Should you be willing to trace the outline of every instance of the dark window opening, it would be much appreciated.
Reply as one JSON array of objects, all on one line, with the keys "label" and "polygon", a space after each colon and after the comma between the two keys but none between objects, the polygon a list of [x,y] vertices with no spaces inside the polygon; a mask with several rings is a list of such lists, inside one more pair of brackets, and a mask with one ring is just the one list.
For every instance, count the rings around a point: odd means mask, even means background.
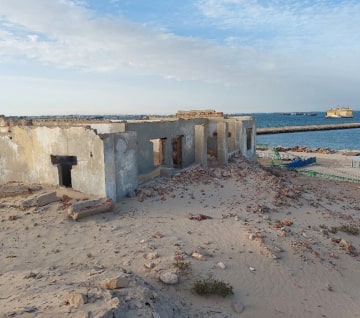
[{"label": "dark window opening", "polygon": [[173,167],[176,168],[182,168],[182,141],[184,136],[183,135],[179,135],[172,139],[171,144],[172,142],[172,153]]},{"label": "dark window opening", "polygon": [[247,128],[246,132],[247,142],[247,150],[251,150],[252,146],[251,139],[252,141],[252,128]]},{"label": "dark window opening", "polygon": [[55,165],[57,165],[59,178],[59,185],[62,186],[70,188],[72,187],[71,170],[73,165],[77,165],[77,157],[75,156],[59,156],[51,155],[51,163]]}]

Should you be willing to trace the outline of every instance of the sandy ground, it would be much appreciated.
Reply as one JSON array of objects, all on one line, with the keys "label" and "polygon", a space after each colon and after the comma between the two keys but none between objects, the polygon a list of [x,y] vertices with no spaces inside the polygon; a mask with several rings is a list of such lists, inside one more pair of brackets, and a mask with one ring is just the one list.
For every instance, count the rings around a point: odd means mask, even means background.
[{"label": "sandy ground", "polygon": [[[112,212],[98,214],[75,221],[67,217],[68,206],[94,198],[68,189],[32,185],[10,184],[1,186],[0,207],[0,317],[235,317],[360,317],[360,236],[356,233],[360,227],[360,184],[309,177],[290,171],[265,168],[257,163],[237,157],[224,167],[196,168],[186,170],[170,178],[155,179],[140,186],[136,195],[117,204]],[[195,281],[209,277],[219,280],[232,286],[234,294],[226,297],[214,295],[198,296],[193,289]],[[59,201],[42,206],[24,204],[30,199],[55,190]],[[328,164],[327,169],[332,170],[349,159],[345,155],[335,154],[318,161],[317,166]],[[104,287],[103,280],[121,277],[122,285],[115,289]]]}]

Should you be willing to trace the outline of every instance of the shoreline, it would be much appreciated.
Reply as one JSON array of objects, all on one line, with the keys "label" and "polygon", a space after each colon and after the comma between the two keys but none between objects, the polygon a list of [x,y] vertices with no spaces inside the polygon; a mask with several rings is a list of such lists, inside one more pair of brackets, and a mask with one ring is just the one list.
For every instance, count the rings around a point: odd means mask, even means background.
[{"label": "shoreline", "polygon": [[343,149],[345,150],[333,150],[326,148],[310,149],[310,148],[294,146],[290,148],[278,146],[264,150],[257,149],[257,154],[264,164],[270,165],[270,159],[266,160],[266,158],[274,158],[273,149],[279,149],[278,153],[280,156],[289,160],[298,157],[305,159],[312,157],[316,157],[316,163],[299,168],[304,173],[316,175],[320,177],[330,178],[353,182],[360,182],[360,169],[352,166],[353,159],[360,160],[360,151]]}]

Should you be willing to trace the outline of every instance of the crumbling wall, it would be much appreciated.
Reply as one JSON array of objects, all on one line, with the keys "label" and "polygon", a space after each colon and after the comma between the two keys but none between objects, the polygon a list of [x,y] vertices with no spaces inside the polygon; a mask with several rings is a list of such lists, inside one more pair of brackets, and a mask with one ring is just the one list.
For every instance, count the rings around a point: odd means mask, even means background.
[{"label": "crumbling wall", "polygon": [[91,123],[90,126],[91,128],[96,130],[98,134],[104,134],[111,133],[124,132],[125,130],[125,123],[123,122],[113,122],[109,123]]},{"label": "crumbling wall", "polygon": [[153,139],[166,138],[165,145],[165,161],[164,165],[167,167],[173,167],[172,156],[172,139],[182,135],[182,166],[185,167],[195,162],[195,125],[202,121],[190,120],[184,120],[180,119],[178,120],[150,121],[136,122],[130,122],[126,123],[126,131],[135,131],[137,134],[137,139],[138,145],[137,149],[138,163],[138,173],[141,174],[147,173],[154,168],[154,162],[153,145],[150,140]]},{"label": "crumbling wall", "polygon": [[242,155],[248,158],[253,158],[256,153],[256,121],[250,116],[242,116],[240,117],[233,117],[237,123],[237,129],[236,127],[238,142],[240,151]]},{"label": "crumbling wall", "polygon": [[77,159],[77,164],[72,166],[71,173],[72,188],[86,193],[103,196],[105,195],[105,185],[103,143],[101,139],[93,130],[82,127],[61,128],[55,127],[13,126],[10,133],[0,135],[0,182],[4,183],[9,181],[36,182],[54,185],[59,185],[59,170],[57,165],[52,163],[51,156],[75,156]]},{"label": "crumbling wall", "polygon": [[224,116],[223,112],[216,112],[215,110],[209,109],[207,110],[193,110],[183,111],[181,110],[176,113],[176,117],[179,118],[185,119],[202,118],[208,118],[219,117],[223,118]]},{"label": "crumbling wall", "polygon": [[[240,153],[248,158],[254,157],[256,150],[256,121],[250,116],[239,116],[237,117],[232,117],[224,119],[222,118],[213,118],[209,119],[208,140],[208,154],[216,156],[218,158],[219,162],[226,162],[225,157]],[[223,130],[222,123],[226,123],[226,131]],[[221,126],[221,135],[218,131]],[[220,149],[220,144],[223,147]],[[222,159],[220,160],[219,155]]]}]

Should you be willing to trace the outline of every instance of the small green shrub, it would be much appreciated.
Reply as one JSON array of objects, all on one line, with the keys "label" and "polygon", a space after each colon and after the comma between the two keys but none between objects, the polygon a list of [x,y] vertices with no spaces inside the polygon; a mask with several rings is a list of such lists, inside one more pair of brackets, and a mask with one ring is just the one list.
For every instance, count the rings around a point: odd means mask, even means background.
[{"label": "small green shrub", "polygon": [[184,271],[188,269],[190,269],[191,263],[189,262],[179,261],[175,261],[177,262],[173,263],[173,266],[177,268],[182,271]]},{"label": "small green shrub", "polygon": [[336,234],[338,231],[338,227],[331,227],[330,230],[331,233]]},{"label": "small green shrub", "polygon": [[359,233],[359,228],[354,226],[346,225],[342,225],[338,227],[337,226],[338,231],[344,232],[352,235],[358,235]]},{"label": "small green shrub", "polygon": [[195,281],[193,288],[194,291],[199,295],[219,295],[225,297],[233,294],[233,287],[229,284],[219,280],[215,279],[211,276],[208,277],[208,278]]},{"label": "small green shrub", "polygon": [[335,234],[339,231],[347,233],[353,235],[359,235],[359,228],[354,226],[346,225],[340,225],[342,226],[332,227],[331,226],[330,232],[334,234]]}]

